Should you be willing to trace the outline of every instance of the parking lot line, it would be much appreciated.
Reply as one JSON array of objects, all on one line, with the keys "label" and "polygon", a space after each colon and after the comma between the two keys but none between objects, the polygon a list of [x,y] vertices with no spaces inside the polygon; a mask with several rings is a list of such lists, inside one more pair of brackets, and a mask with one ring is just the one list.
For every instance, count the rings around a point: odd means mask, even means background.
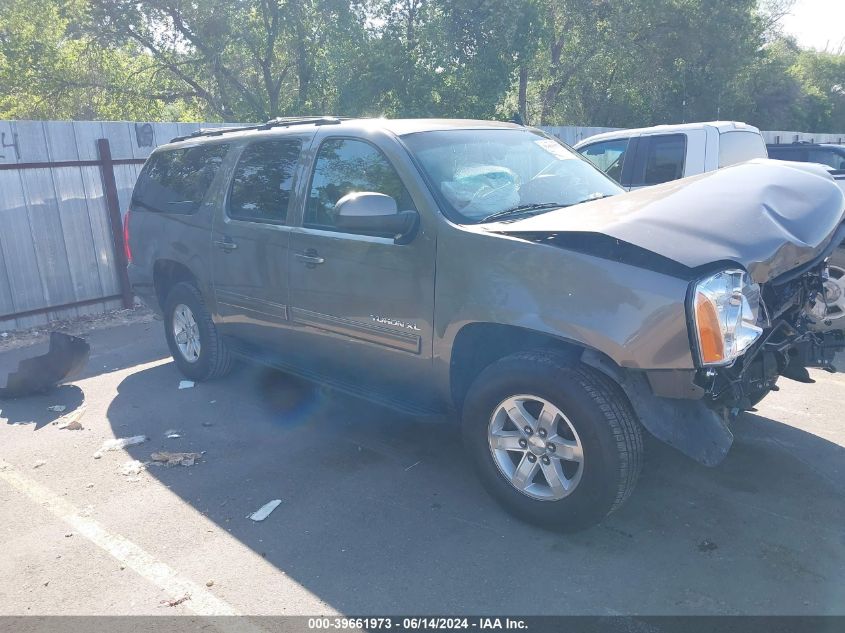
[{"label": "parking lot line", "polygon": [[[0,479],[69,525],[78,533],[175,599],[188,594],[191,598],[183,603],[185,607],[201,616],[228,616],[241,615],[238,611],[203,587],[179,575],[176,571],[121,535],[110,532],[93,519],[83,516],[77,508],[49,489],[23,475],[6,461],[0,459]],[[250,629],[249,623],[239,617],[237,622],[232,623],[239,630]],[[256,626],[255,631],[264,631]]]}]

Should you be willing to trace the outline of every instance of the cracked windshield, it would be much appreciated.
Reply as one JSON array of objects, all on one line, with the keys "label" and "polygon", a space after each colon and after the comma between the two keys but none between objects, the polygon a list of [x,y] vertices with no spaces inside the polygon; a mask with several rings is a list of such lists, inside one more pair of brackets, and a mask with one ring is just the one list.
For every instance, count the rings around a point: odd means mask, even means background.
[{"label": "cracked windshield", "polygon": [[477,130],[428,131],[409,135],[402,139],[419,160],[437,195],[441,196],[452,219],[461,223],[476,223],[509,217],[520,217],[616,194],[623,190],[559,141],[529,130]]}]

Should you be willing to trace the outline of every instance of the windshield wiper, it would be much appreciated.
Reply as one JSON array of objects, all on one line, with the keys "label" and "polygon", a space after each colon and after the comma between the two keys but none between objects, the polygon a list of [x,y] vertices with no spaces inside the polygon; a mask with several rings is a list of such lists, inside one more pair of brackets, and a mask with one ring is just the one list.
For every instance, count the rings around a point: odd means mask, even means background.
[{"label": "windshield wiper", "polygon": [[521,205],[496,212],[485,217],[480,220],[479,223],[483,223],[510,216],[523,214],[546,209],[561,208],[567,206],[567,205],[559,203],[542,203],[540,204],[531,204]]}]

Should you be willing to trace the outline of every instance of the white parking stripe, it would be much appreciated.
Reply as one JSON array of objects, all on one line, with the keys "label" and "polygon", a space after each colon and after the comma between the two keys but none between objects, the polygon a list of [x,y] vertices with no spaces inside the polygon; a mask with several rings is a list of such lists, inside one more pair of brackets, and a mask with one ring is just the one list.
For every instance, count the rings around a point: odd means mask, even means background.
[{"label": "white parking stripe", "polygon": [[[204,587],[179,576],[176,571],[163,562],[156,559],[137,545],[122,536],[111,533],[91,518],[83,516],[73,505],[47,488],[23,475],[7,462],[0,460],[0,478],[63,521],[72,526],[75,531],[161,589],[175,600],[189,593],[190,599],[183,603],[185,607],[201,616],[226,616],[241,615],[236,609],[215,596]],[[264,631],[242,618],[231,621],[232,629],[240,631],[247,630]],[[215,627],[229,628],[224,624],[215,621]]]}]

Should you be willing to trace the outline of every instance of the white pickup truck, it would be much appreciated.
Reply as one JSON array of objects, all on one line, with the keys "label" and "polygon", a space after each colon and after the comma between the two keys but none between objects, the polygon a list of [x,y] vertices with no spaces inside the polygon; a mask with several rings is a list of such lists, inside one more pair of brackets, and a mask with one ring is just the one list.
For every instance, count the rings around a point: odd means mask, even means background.
[{"label": "white pickup truck", "polygon": [[757,128],[743,123],[715,121],[711,122],[656,126],[645,128],[619,130],[592,136],[576,144],[574,148],[627,189],[631,190],[715,170],[719,168],[757,158],[768,158],[764,139]]}]

